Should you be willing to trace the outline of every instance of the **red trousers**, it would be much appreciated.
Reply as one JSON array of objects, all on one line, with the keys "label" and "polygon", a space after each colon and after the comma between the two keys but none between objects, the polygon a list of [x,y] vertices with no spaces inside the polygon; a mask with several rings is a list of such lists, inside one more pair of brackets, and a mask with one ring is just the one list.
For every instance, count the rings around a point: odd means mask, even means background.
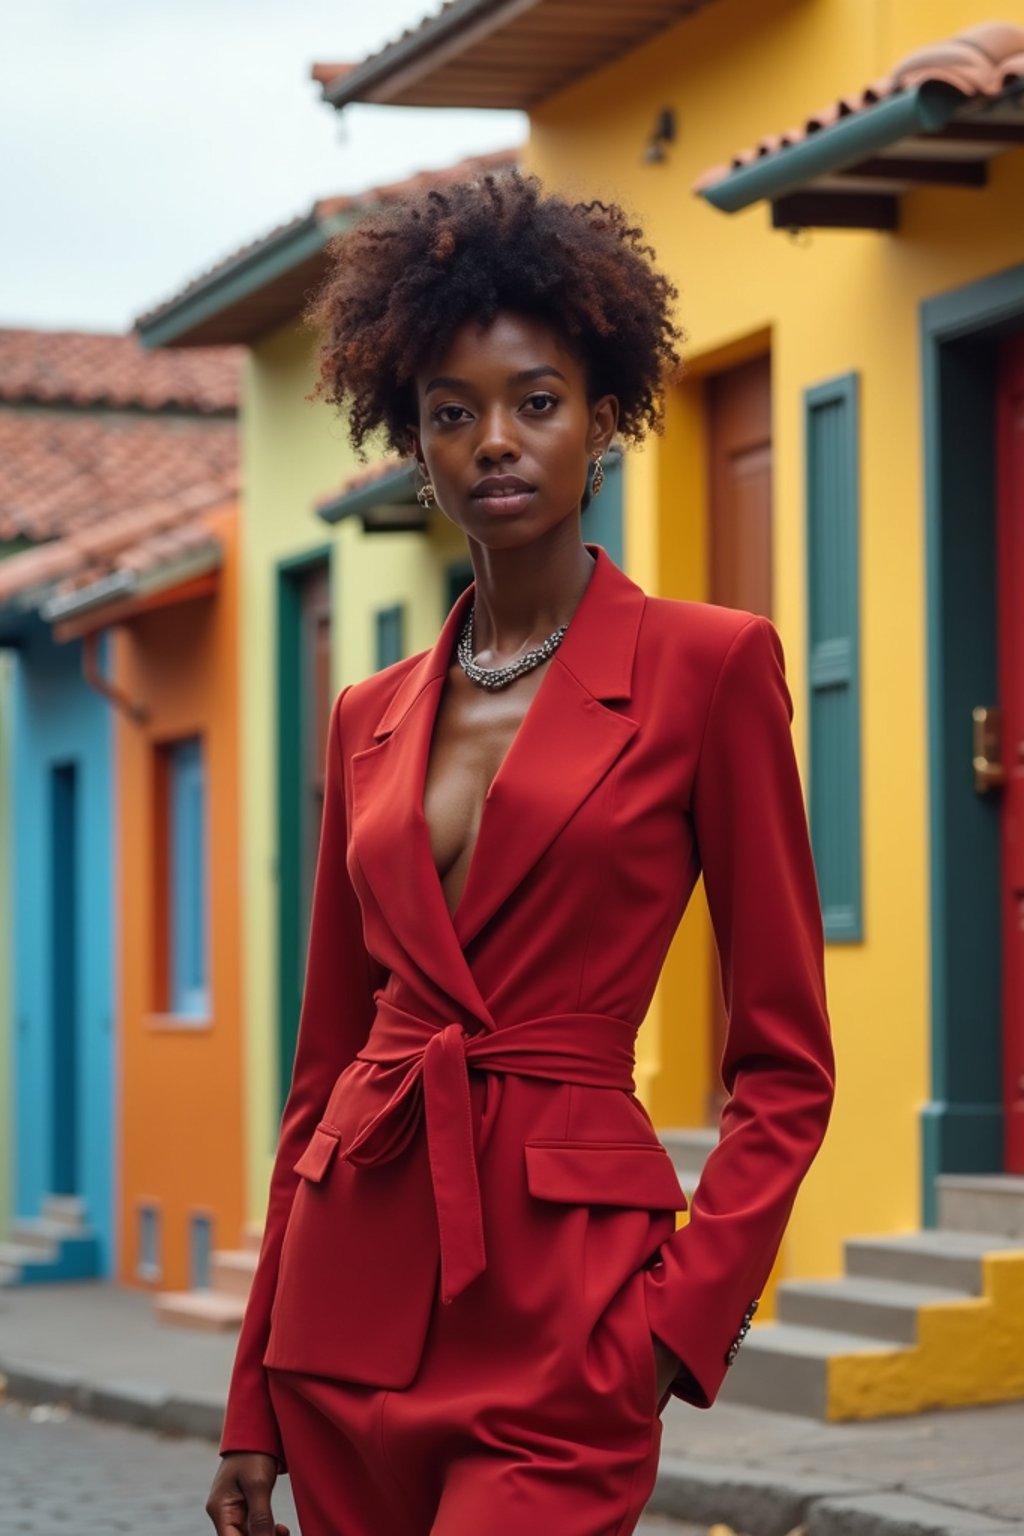
[{"label": "red trousers", "polygon": [[526,1343],[518,1326],[502,1332],[499,1315],[477,1286],[449,1306],[436,1305],[421,1369],[409,1389],[389,1390],[281,1370],[268,1371],[271,1393],[292,1481],[303,1536],[630,1536],[654,1485],[661,1439],[654,1353],[644,1305],[643,1270],[635,1272],[588,1328],[573,1328],[570,1298],[556,1311],[560,1329],[541,1329]]}]

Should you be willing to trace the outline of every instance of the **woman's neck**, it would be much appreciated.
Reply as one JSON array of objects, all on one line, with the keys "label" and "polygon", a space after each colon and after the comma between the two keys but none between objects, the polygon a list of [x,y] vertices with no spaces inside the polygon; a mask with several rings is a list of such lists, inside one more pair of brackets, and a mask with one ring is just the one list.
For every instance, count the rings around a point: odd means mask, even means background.
[{"label": "woman's neck", "polygon": [[595,562],[580,539],[577,520],[567,519],[567,533],[562,533],[563,524],[549,536],[522,547],[495,550],[475,543],[471,550],[475,580],[474,652],[479,656],[506,657],[539,642],[570,619],[587,586]]}]

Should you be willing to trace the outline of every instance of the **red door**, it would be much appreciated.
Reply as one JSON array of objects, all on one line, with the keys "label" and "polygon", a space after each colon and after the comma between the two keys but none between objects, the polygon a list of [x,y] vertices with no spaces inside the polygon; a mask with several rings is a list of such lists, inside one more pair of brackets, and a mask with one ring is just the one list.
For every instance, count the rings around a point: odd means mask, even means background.
[{"label": "red door", "polygon": [[1022,334],[1003,346],[999,362],[997,421],[997,519],[999,687],[1003,718],[1002,749],[1005,783],[1002,807],[1002,862],[1004,1091],[1007,1172],[1024,1174],[1024,338]]}]

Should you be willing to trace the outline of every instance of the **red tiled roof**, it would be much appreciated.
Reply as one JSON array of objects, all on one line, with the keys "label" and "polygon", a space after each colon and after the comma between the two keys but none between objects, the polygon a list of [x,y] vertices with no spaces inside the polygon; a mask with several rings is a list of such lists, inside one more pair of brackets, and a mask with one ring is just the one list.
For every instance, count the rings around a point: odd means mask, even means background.
[{"label": "red tiled roof", "polygon": [[237,411],[243,355],[242,348],[196,348],[186,353],[146,351],[134,335],[0,328],[0,401],[83,407],[132,408],[156,411],[173,409],[207,415],[228,414]]},{"label": "red tiled roof", "polygon": [[237,479],[238,435],[234,420],[195,421],[178,417],[100,416],[85,413],[67,414],[41,410],[0,408],[0,541],[22,536],[35,540],[53,539],[200,486],[234,487]]},{"label": "red tiled roof", "polygon": [[75,527],[58,539],[0,561],[0,605],[20,593],[39,592],[46,598],[68,595],[117,574],[139,578],[207,551],[215,560],[220,544],[208,523],[210,513],[231,503],[238,493],[233,474],[193,485],[95,524]]},{"label": "red tiled roof", "polygon": [[[506,149],[468,157],[448,167],[417,173],[401,181],[373,187],[361,192],[322,199],[313,204],[308,212],[281,224],[218,262],[187,284],[172,297],[139,316],[135,322],[137,327],[145,329],[244,262],[260,256],[263,251],[310,227],[324,226],[324,246],[331,232],[326,226],[343,214],[362,215],[432,187],[441,187],[492,171],[508,168],[518,163],[520,152],[516,149]],[[287,273],[277,280],[283,284],[283,306],[271,304],[267,316],[261,315],[261,324],[280,323],[301,313],[305,299],[326,271],[326,257],[322,249],[312,258],[301,264],[303,269],[297,289]],[[290,306],[291,312],[287,317],[279,311]],[[177,355],[164,351],[152,355]],[[219,348],[208,348],[215,354]]]},{"label": "red tiled roof", "polygon": [[1014,80],[1024,79],[1024,27],[991,20],[914,51],[881,78],[833,102],[798,125],[782,133],[766,135],[755,144],[734,154],[728,163],[715,166],[702,174],[693,186],[697,192],[722,180],[727,174],[800,143],[812,135],[897,94],[930,83],[948,84],[969,99],[997,98]]}]

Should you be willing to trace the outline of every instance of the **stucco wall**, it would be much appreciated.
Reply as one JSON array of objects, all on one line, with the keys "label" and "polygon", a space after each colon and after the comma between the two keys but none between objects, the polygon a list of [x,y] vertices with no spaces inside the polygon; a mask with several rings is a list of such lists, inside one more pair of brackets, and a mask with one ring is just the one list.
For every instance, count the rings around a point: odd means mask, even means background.
[{"label": "stucco wall", "polygon": [[83,682],[79,644],[56,646],[41,625],[34,625],[17,659],[14,681],[14,725],[13,802],[18,808],[14,832],[14,1100],[17,1105],[14,1204],[18,1216],[38,1217],[43,1196],[52,1192],[50,1151],[53,1133],[53,1061],[51,907],[53,894],[50,796],[52,769],[73,762],[77,771],[78,821],[76,926],[77,930],[77,1155],[80,1193],[85,1197],[89,1222],[98,1230],[103,1271],[111,1269],[115,1239],[112,1186],[113,1087],[115,1018],[112,973],[117,937],[111,930],[114,829],[112,815],[112,726],[108,705]]},{"label": "stucco wall", "polygon": [[[245,1218],[242,1022],[241,1018],[238,686],[238,575],[236,514],[232,509],[209,517],[224,552],[215,596],[156,609],[124,626],[117,649],[117,682],[125,694],[148,711],[142,726],[120,713],[116,727],[121,838],[119,852],[122,937],[118,979],[122,1022],[122,1279],[138,1283],[138,1212],[141,1204],[157,1204],[161,1220],[161,1272],[151,1282],[164,1291],[190,1285],[190,1222],[193,1214],[210,1218],[214,1247],[237,1247]],[[161,743],[196,735],[201,736],[206,786],[206,859],[209,1010],[203,1022],[176,1020],[155,992],[156,946],[160,941],[157,890],[161,857],[156,796],[156,754]]]}]

